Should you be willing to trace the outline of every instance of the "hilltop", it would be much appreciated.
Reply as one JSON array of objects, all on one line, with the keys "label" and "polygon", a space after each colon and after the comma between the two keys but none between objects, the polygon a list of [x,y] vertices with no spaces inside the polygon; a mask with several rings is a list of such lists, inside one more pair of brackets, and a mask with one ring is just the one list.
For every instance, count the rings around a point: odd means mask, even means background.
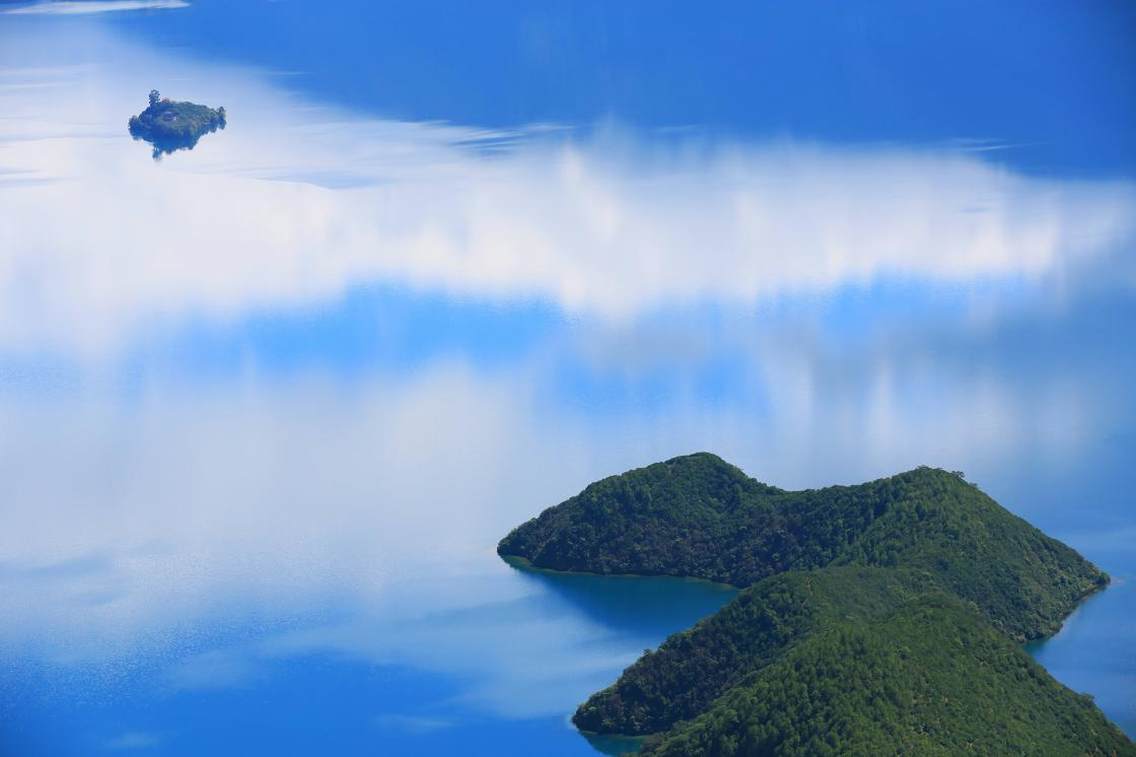
[{"label": "hilltop", "polygon": [[670,575],[701,578],[745,587],[774,574],[837,565],[920,567],[938,576],[946,588],[976,604],[995,625],[1019,641],[1053,634],[1082,597],[1108,583],[1107,576],[1073,550],[1010,513],[957,474],[925,467],[864,484],[791,492],[757,482],[713,454],[699,452],[603,479],[510,532],[498,545],[498,554],[523,558],[540,568],[608,574]]}]

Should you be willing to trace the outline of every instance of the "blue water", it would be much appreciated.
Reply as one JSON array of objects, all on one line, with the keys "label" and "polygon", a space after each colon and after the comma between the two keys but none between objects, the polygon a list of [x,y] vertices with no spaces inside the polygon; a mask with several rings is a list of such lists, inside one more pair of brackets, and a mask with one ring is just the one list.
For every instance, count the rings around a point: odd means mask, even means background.
[{"label": "blue water", "polygon": [[[362,621],[355,613],[342,611],[268,627],[231,628],[231,613],[201,639],[179,640],[177,651],[126,663],[64,666],[16,663],[6,682],[20,694],[5,701],[5,754],[84,754],[144,747],[165,754],[197,755],[204,753],[340,754],[429,752],[482,754],[517,753],[577,754],[589,752],[588,745],[551,703],[582,697],[603,684],[610,656],[629,655],[715,611],[735,593],[731,588],[693,581],[528,574],[508,577],[532,587],[533,593],[498,601],[492,594],[493,580],[472,587],[479,594],[471,606],[433,611],[394,623]],[[366,646],[384,644],[383,633],[404,637],[403,643],[431,645],[422,655],[452,657],[454,670],[424,669],[400,661],[368,658]],[[527,653],[518,637],[537,629],[548,636],[538,647],[564,659],[551,660]],[[512,653],[526,670],[480,671]],[[504,720],[475,706],[479,696],[518,716]],[[306,646],[328,640],[361,647],[331,651]],[[541,691],[554,681],[556,691]]]},{"label": "blue water", "polygon": [[[568,720],[576,705],[647,649],[728,601],[729,590],[697,582],[522,573],[497,559],[493,545],[509,529],[602,476],[692,450],[712,449],[760,479],[788,489],[857,482],[925,464],[961,471],[1010,509],[1074,546],[1115,578],[1033,653],[1061,682],[1089,694],[1127,733],[1136,734],[1136,471],[1136,346],[1136,13],[1128,3],[708,3],[341,3],[195,1],[0,7],[0,593],[0,755],[181,754],[596,754]],[[156,162],[125,130],[153,87],[171,97],[227,107],[229,127]]]}]

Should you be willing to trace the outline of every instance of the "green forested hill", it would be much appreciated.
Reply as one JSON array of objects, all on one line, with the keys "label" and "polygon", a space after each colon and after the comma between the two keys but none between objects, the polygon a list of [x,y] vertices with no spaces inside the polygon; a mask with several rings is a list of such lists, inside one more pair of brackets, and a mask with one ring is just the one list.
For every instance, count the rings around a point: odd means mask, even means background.
[{"label": "green forested hill", "polygon": [[714,455],[700,452],[604,479],[514,530],[497,546],[500,555],[523,557],[538,567],[594,573],[689,576],[745,586],[777,573],[842,564],[921,567],[935,574],[955,593],[974,602],[994,624],[1019,640],[1052,634],[1081,597],[1107,583],[1107,577],[1071,549],[1014,516],[956,474],[927,467],[860,485],[788,492],[756,482]]},{"label": "green forested hill", "polygon": [[843,567],[804,572],[791,572],[768,578],[745,590],[715,614],[685,632],[672,635],[658,650],[646,654],[628,668],[614,685],[592,696],[577,712],[573,722],[585,731],[639,735],[657,732],[702,713],[716,698],[757,670],[778,659],[790,647],[829,625],[850,620],[870,620],[889,615],[904,603],[935,589],[934,578],[924,573],[899,569]]},{"label": "green forested hill", "polygon": [[1107,577],[1077,553],[1008,512],[959,475],[925,467],[862,485],[789,492],[756,482],[712,454],[699,453],[607,478],[514,530],[498,546],[500,555],[522,557],[538,567],[599,573],[693,576],[748,587],[717,613],[637,660],[612,686],[592,696],[573,716],[577,727],[594,733],[648,735],[645,753],[669,755],[954,754],[1136,754],[1133,745],[1090,701],[1058,684],[1014,642],[1053,633],[1081,597],[1107,583]]},{"label": "green forested hill", "polygon": [[808,755],[1134,755],[1136,748],[1095,706],[1091,700],[1060,685],[1023,650],[954,598],[940,594],[923,596],[900,606],[893,614],[867,621],[846,621],[829,624],[723,695],[698,717],[646,742],[643,754],[670,757],[745,755]]}]

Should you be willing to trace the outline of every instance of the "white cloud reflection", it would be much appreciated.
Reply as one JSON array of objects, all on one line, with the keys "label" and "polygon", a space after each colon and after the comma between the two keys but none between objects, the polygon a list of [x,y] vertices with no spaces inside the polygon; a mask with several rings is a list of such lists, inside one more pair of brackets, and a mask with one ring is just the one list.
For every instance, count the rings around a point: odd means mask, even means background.
[{"label": "white cloud reflection", "polygon": [[[945,284],[1054,277],[1109,253],[1132,233],[1136,194],[1129,183],[1056,179],[1016,174],[970,151],[839,147],[793,144],[681,144],[649,148],[624,135],[608,134],[567,140],[484,133],[458,126],[381,121],[309,106],[281,92],[264,75],[176,60],[100,38],[116,47],[116,69],[81,64],[61,72],[10,68],[24,46],[3,58],[9,68],[0,75],[0,105],[13,116],[0,125],[0,196],[0,347],[96,351],[119,345],[155,319],[228,318],[256,308],[278,308],[335,297],[355,283],[379,282],[490,299],[540,299],[572,312],[624,318],[661,307],[706,301],[740,304],[885,280],[920,281]],[[149,87],[170,81],[168,94],[228,106],[231,128],[204,138],[195,152],[175,154],[156,166],[125,134],[124,118],[141,107]],[[476,146],[492,142],[491,155]]]},{"label": "white cloud reflection", "polygon": [[0,14],[21,15],[79,15],[121,11],[166,9],[189,8],[189,3],[182,0],[44,0],[42,1],[7,9],[0,10]]},{"label": "white cloud reflection", "polygon": [[[317,653],[459,677],[461,699],[476,712],[524,718],[563,712],[629,662],[641,647],[564,606],[551,614],[529,600],[543,590],[517,576],[491,551],[498,537],[539,505],[573,492],[591,464],[579,437],[548,436],[522,382],[486,382],[459,368],[445,368],[414,381],[373,385],[345,397],[336,386],[306,386],[277,391],[264,387],[214,396],[155,397],[139,406],[95,409],[87,401],[0,404],[0,473],[8,492],[0,506],[7,527],[0,532],[0,587],[9,611],[0,627],[0,658],[41,661],[81,669],[151,668],[169,691],[199,691],[256,686],[271,678],[274,663]],[[229,640],[227,629],[249,629]]]},{"label": "white cloud reflection", "polygon": [[[1133,416],[1122,381],[1056,365],[1032,373],[1024,386],[1000,366],[945,351],[934,343],[847,354],[790,334],[733,344],[743,397],[716,404],[681,382],[661,412],[576,410],[547,395],[559,368],[541,352],[500,372],[477,372],[458,360],[351,384],[312,379],[280,383],[252,375],[215,387],[154,384],[129,401],[97,395],[0,396],[0,480],[5,482],[0,535],[0,586],[8,611],[0,628],[0,658],[49,661],[54,664],[153,666],[168,688],[177,691],[256,686],[270,678],[274,663],[323,653],[376,665],[400,665],[460,678],[459,699],[474,710],[514,718],[568,711],[582,696],[609,681],[641,649],[583,612],[537,610],[542,586],[520,579],[496,558],[491,547],[509,528],[603,475],[696,449],[712,449],[764,480],[791,487],[857,482],[927,463],[963,470],[985,487],[1001,473],[1039,466],[1055,479]],[[1020,496],[1003,502],[1028,516],[1038,504]],[[234,642],[214,628],[250,628]],[[590,344],[606,337],[589,328],[579,337]],[[767,408],[748,403],[752,396],[767,397]],[[753,324],[742,322],[735,335],[747,335]]]},{"label": "white cloud reflection", "polygon": [[[252,381],[218,392],[164,389],[129,404],[52,396],[0,402],[0,476],[7,494],[0,505],[7,527],[0,532],[0,581],[9,611],[0,639],[8,648],[32,647],[49,656],[112,656],[137,644],[165,645],[169,631],[225,611],[293,616],[341,599],[392,617],[401,615],[399,587],[429,575],[436,609],[487,599],[445,584],[458,576],[490,578],[503,570],[491,547],[509,528],[603,475],[697,449],[713,449],[763,479],[786,487],[866,480],[927,462],[966,470],[984,484],[992,473],[1025,458],[1051,467],[1076,458],[1083,445],[1109,431],[1110,414],[1131,412],[1110,402],[1113,385],[1079,386],[1047,372],[1027,391],[994,374],[954,375],[966,368],[943,361],[902,369],[899,356],[826,364],[825,357],[797,344],[742,355],[747,394],[765,394],[774,410],[755,409],[740,403],[710,406],[699,396],[677,392],[662,414],[577,413],[551,402],[540,390],[552,380],[537,361],[499,376],[481,376],[457,364],[438,366],[406,380],[375,380],[347,391],[332,382],[279,386]],[[934,409],[919,399],[927,391],[937,392]],[[504,585],[507,600],[518,587]]]}]

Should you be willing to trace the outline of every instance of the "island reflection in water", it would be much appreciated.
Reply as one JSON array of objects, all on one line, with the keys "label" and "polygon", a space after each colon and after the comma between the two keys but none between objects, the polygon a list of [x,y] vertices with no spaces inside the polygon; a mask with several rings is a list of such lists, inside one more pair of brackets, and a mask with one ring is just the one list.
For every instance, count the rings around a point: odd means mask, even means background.
[{"label": "island reflection in water", "polygon": [[[1092,639],[1070,656],[1065,635],[1043,648],[1078,665],[1052,667],[1132,733],[1130,617],[1118,608],[1133,564],[1130,457],[1136,419],[1132,396],[1132,183],[1028,174],[958,144],[918,147],[749,142],[604,129],[494,129],[383,120],[302,100],[256,72],[174,58],[92,28],[75,27],[85,39],[1,35],[0,146],[0,330],[0,478],[8,483],[0,545],[0,584],[11,608],[0,630],[5,671],[7,741],[32,754],[147,746],[166,754],[238,753],[249,748],[421,751],[587,753],[590,747],[565,722],[575,705],[664,636],[707,614],[727,597],[708,586],[519,574],[497,560],[492,546],[508,529],[601,476],[695,449],[712,449],[769,483],[792,488],[865,480],[926,463],[962,470],[996,498],[1122,579],[1077,616],[1067,639]],[[121,134],[121,115],[154,78],[174,74],[191,100],[242,103],[242,127],[181,160],[152,165]],[[116,65],[70,65],[59,48],[112,50]],[[55,98],[59,86],[81,87],[93,97]]]}]

